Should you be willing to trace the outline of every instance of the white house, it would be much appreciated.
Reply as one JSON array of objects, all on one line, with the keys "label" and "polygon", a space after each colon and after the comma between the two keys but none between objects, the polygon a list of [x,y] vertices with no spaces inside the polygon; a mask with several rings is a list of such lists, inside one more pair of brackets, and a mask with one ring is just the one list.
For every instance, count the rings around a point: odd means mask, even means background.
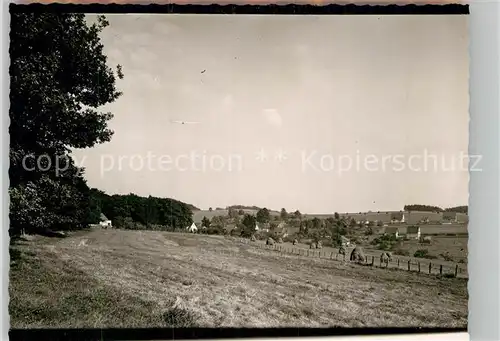
[{"label": "white house", "polygon": [[112,223],[105,215],[101,213],[100,216],[100,220],[99,225],[103,228],[105,228],[112,227]]},{"label": "white house", "polygon": [[188,232],[195,233],[198,229],[193,221],[192,225],[186,228]]},{"label": "white house", "polygon": [[257,223],[255,225],[255,231],[259,231],[259,227]]}]

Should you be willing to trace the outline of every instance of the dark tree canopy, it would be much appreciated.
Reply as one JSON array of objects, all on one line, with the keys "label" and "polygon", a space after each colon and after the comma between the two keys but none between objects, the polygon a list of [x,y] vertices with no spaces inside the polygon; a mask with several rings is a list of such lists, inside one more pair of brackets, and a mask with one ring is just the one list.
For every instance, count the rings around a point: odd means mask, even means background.
[{"label": "dark tree canopy", "polygon": [[285,208],[282,208],[280,214],[281,219],[284,220],[288,219],[288,214]]},{"label": "dark tree canopy", "polygon": [[[115,75],[107,64],[99,34],[108,24],[103,15],[92,25],[87,24],[84,14],[26,13],[12,13],[10,37],[10,128],[10,187],[11,207],[10,214],[12,230],[32,229],[37,230],[52,228],[80,228],[95,218],[93,210],[97,204],[91,200],[89,189],[83,177],[83,170],[75,166],[70,154],[70,148],[87,148],[110,140],[113,133],[106,125],[113,115],[101,112],[96,108],[116,100],[120,95],[115,86]],[[123,78],[122,69],[118,66],[118,77]],[[37,166],[36,160],[43,160]]]},{"label": "dark tree canopy", "polygon": [[[97,216],[103,213],[107,218],[112,220],[117,228],[131,229],[132,228],[137,229],[141,228],[145,229],[152,228],[164,230],[183,229],[192,224],[192,213],[190,205],[184,203],[173,199],[152,197],[142,197],[134,194],[122,195],[109,195],[96,189],[92,189],[92,200],[97,203],[98,210],[93,216]],[[204,226],[209,227],[209,223]]]},{"label": "dark tree canopy", "polygon": [[468,214],[468,206],[456,206],[458,207],[454,207],[445,209],[446,212],[452,212]]},{"label": "dark tree canopy", "polygon": [[430,212],[442,212],[443,210],[442,208],[435,206],[425,205],[417,204],[414,204],[410,205],[405,205],[404,208],[405,211],[411,211]]},{"label": "dark tree canopy", "polygon": [[109,23],[101,16],[98,22],[90,26],[86,24],[84,14],[22,13],[14,13],[11,18],[10,51],[11,64],[9,70],[11,75],[10,96],[11,105],[10,109],[11,121],[10,131],[11,147],[23,149],[27,152],[45,151],[49,150],[66,151],[68,147],[85,148],[110,140],[113,132],[107,128],[107,121],[112,118],[112,114],[99,112],[96,108],[116,100],[120,95],[115,86],[115,77],[113,71],[107,64],[99,34]]},{"label": "dark tree canopy", "polygon": [[268,209],[266,208],[262,208],[264,209],[261,209],[257,212],[256,217],[257,222],[261,223],[265,223],[270,221],[270,213]]}]

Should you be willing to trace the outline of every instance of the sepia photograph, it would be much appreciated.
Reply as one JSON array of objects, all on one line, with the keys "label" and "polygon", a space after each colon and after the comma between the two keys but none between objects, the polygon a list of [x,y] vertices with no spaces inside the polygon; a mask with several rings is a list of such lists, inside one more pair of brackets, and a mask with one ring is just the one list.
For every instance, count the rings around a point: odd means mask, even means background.
[{"label": "sepia photograph", "polygon": [[98,328],[468,328],[468,222],[469,172],[481,172],[481,156],[469,155],[469,48],[467,15],[296,15],[133,13],[73,13],[10,11],[10,57],[9,316],[13,329]]}]

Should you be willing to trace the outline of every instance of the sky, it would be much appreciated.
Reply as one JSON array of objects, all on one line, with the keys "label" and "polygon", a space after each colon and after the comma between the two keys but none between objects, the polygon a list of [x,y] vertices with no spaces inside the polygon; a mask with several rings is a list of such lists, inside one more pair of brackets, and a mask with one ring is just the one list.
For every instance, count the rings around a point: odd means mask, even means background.
[{"label": "sky", "polygon": [[401,210],[405,204],[424,204],[449,207],[468,204],[468,183],[467,160],[469,114],[467,16],[320,16],[120,14],[106,16],[111,24],[101,34],[109,66],[122,65],[125,78],[116,82],[123,96],[101,109],[115,114],[109,125],[115,133],[111,141],[92,148],[73,152],[77,163],[85,168],[88,184],[111,194],[134,194],[174,198],[204,209],[240,204],[313,213]]}]

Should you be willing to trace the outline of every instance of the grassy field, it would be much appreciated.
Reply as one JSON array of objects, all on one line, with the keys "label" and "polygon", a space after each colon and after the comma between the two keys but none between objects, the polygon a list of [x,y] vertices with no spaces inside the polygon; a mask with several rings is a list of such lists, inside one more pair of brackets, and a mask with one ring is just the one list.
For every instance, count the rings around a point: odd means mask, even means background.
[{"label": "grassy field", "polygon": [[[430,255],[438,257],[436,258],[438,259],[430,261],[451,266],[455,263],[464,263],[459,266],[464,267],[467,262],[468,236],[457,236],[453,237],[443,236],[432,236],[431,243],[429,244],[423,244],[416,240],[403,241],[399,249],[407,250],[411,256],[419,249],[427,249]],[[446,255],[446,258],[442,255]]]},{"label": "grassy field", "polygon": [[64,239],[51,239],[40,237],[11,246],[10,293],[10,315],[12,328],[33,328],[54,327],[65,328],[205,326],[210,327],[273,327],[284,326],[303,327],[326,326],[361,327],[419,326],[436,327],[467,327],[467,281],[459,278],[441,278],[409,272],[381,269],[322,259],[299,257],[261,249],[254,245],[242,244],[225,237],[145,231],[95,230],[88,232],[80,232]]},{"label": "grassy field", "polygon": [[[410,261],[410,266],[411,270],[418,270],[418,262],[423,272],[428,272],[429,263],[432,263],[431,272],[435,274],[439,273],[440,266],[443,265],[443,273],[454,273],[455,267],[460,259],[464,259],[464,252],[460,251],[461,247],[465,246],[465,251],[468,238],[449,238],[443,237],[433,239],[433,244],[419,244],[417,240],[404,241],[401,249],[409,251],[412,256],[417,249],[428,249],[430,255],[438,255],[448,249],[452,250],[449,254],[452,260],[445,260],[441,257],[434,259],[419,258],[397,255],[393,254],[393,260],[389,263],[388,267],[395,268],[407,269],[407,262]],[[368,261],[371,262],[371,257],[374,257],[375,264],[379,264],[380,255],[383,251],[377,250],[374,245],[362,246],[366,256],[368,257]],[[325,253],[324,257],[329,258],[332,252],[335,257],[338,253],[338,248],[325,246],[320,250],[315,251]],[[283,243],[282,246],[289,249],[296,249],[309,250],[309,245],[304,243],[299,243],[294,246],[290,243]],[[459,264],[459,270],[458,277],[467,278],[468,273],[465,255],[465,262]],[[346,250],[348,259],[350,253],[354,248],[349,246]],[[265,244],[265,241],[258,241],[258,243]]]}]

